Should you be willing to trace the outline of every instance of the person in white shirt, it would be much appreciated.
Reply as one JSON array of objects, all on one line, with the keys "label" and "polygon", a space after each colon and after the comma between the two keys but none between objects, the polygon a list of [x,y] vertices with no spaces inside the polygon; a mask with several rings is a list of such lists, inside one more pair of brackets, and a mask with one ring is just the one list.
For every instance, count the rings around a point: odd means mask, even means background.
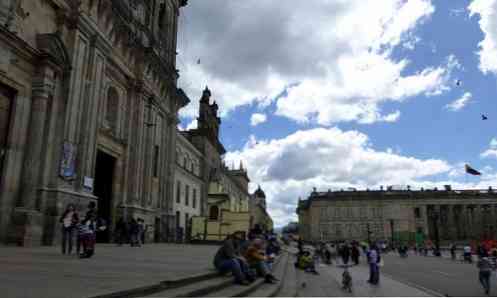
[{"label": "person in white shirt", "polygon": [[67,208],[62,215],[59,221],[62,225],[62,254],[66,254],[66,251],[69,255],[72,253],[73,241],[73,232],[75,228],[79,221],[78,213],[77,213],[73,204],[68,204]]},{"label": "person in white shirt", "polygon": [[463,249],[464,253],[464,259],[465,263],[466,261],[470,263],[472,263],[472,256],[471,247],[469,245],[465,245]]}]

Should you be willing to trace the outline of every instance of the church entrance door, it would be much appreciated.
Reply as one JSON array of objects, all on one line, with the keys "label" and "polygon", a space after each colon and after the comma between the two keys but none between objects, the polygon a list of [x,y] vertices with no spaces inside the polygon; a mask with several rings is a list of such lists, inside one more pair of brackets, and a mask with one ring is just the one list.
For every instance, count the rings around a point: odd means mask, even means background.
[{"label": "church entrance door", "polygon": [[97,155],[95,177],[94,194],[98,199],[98,219],[104,219],[107,229],[97,232],[97,242],[102,243],[106,243],[110,242],[110,232],[109,226],[111,225],[112,215],[112,209],[114,177],[114,173],[116,162],[116,158],[102,151],[98,150]]}]

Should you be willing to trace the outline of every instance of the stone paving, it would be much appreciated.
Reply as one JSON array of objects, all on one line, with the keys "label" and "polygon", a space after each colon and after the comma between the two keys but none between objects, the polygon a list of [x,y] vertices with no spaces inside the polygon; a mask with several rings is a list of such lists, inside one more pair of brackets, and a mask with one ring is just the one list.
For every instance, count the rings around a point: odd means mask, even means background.
[{"label": "stone paving", "polygon": [[97,245],[95,257],[88,259],[79,259],[74,255],[61,255],[59,247],[41,247],[33,248],[11,247],[0,247],[0,289],[2,289],[2,298],[20,298],[43,297],[63,298],[74,297],[78,298],[89,297],[150,285],[161,281],[185,277],[201,273],[213,272],[212,260],[218,246],[194,245],[158,244],[152,244],[141,247],[136,247],[108,245]]}]

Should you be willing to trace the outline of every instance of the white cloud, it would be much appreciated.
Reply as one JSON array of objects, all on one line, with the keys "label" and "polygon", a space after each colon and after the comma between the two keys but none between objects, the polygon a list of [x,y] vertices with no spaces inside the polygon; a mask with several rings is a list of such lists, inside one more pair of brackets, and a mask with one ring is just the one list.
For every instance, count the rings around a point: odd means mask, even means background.
[{"label": "white cloud", "polygon": [[497,14],[497,0],[473,0],[468,7],[471,17],[475,15],[480,15],[479,25],[481,30],[484,34],[484,39],[479,44],[479,50],[478,54],[480,58],[480,69],[484,74],[489,72],[497,74],[497,18],[495,17]]},{"label": "white cloud", "polygon": [[[437,95],[450,89],[448,82],[453,68],[457,66],[457,60],[452,57],[445,63],[407,73],[407,66],[410,62],[408,58],[393,59],[393,50],[398,47],[412,48],[419,41],[415,29],[429,19],[435,9],[430,0],[393,0],[375,1],[353,0],[315,0],[312,5],[300,0],[287,0],[284,5],[277,1],[246,0],[242,1],[208,0],[192,2],[184,11],[189,22],[182,23],[180,37],[180,59],[188,61],[183,68],[180,83],[193,97],[199,96],[204,85],[208,84],[219,104],[222,116],[239,106],[255,103],[264,108],[285,89],[289,93],[277,100],[277,114],[301,122],[313,121],[327,126],[342,121],[354,121],[369,123],[394,119],[392,115],[383,115],[382,105],[389,101],[402,101],[417,95]],[[195,109],[195,105],[182,111],[182,115],[193,117]],[[203,61],[199,66],[195,62],[200,55]]]},{"label": "white cloud", "polygon": [[469,104],[472,99],[472,94],[469,92],[467,92],[463,94],[463,96],[446,105],[445,107],[449,110],[455,112],[459,111],[463,108],[468,104]]},{"label": "white cloud", "polygon": [[265,114],[257,113],[253,113],[251,117],[251,126],[256,126],[263,123],[267,121],[267,116]]},{"label": "white cloud", "polygon": [[420,179],[430,177],[434,175],[448,173],[452,168],[446,161],[431,159],[424,160],[400,155],[390,150],[384,151],[376,150],[370,142],[368,136],[357,131],[343,131],[335,127],[327,129],[321,128],[303,131],[298,131],[282,139],[256,141],[253,136],[242,150],[228,153],[226,157],[227,162],[243,160],[247,166],[253,185],[261,184],[268,195],[269,207],[277,224],[281,224],[294,217],[296,202],[299,196],[306,197],[313,186],[321,189],[354,187],[358,188],[375,187],[382,185],[397,185],[406,184],[415,185]]},{"label": "white cloud", "polygon": [[495,138],[494,137],[491,141],[488,149],[481,153],[481,158],[496,158],[497,160],[497,139]]}]

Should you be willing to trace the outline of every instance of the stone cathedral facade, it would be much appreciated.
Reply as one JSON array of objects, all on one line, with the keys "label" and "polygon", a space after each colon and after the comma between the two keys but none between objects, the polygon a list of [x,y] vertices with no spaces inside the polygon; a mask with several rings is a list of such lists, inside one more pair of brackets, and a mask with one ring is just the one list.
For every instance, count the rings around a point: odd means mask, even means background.
[{"label": "stone cathedral facade", "polygon": [[181,8],[187,4],[187,0],[1,0],[0,5],[0,241],[22,245],[55,244],[60,229],[58,219],[68,203],[74,203],[82,214],[91,200],[97,202],[99,215],[108,222],[110,228],[101,241],[111,241],[113,227],[118,218],[142,217],[147,225],[147,238],[161,241],[174,227],[174,214],[172,205],[174,172],[174,153],[178,110],[188,103],[188,98],[177,87],[178,72],[175,65],[178,18]]},{"label": "stone cathedral facade", "polygon": [[487,190],[470,190],[456,191],[447,186],[444,190],[431,190],[413,191],[409,190],[345,191],[312,192],[307,200],[300,200],[297,210],[299,218],[299,234],[307,241],[368,241],[368,231],[370,240],[376,240],[399,243],[421,243],[427,240],[434,242],[438,234],[440,243],[492,240],[497,239],[497,193],[491,187]]}]

